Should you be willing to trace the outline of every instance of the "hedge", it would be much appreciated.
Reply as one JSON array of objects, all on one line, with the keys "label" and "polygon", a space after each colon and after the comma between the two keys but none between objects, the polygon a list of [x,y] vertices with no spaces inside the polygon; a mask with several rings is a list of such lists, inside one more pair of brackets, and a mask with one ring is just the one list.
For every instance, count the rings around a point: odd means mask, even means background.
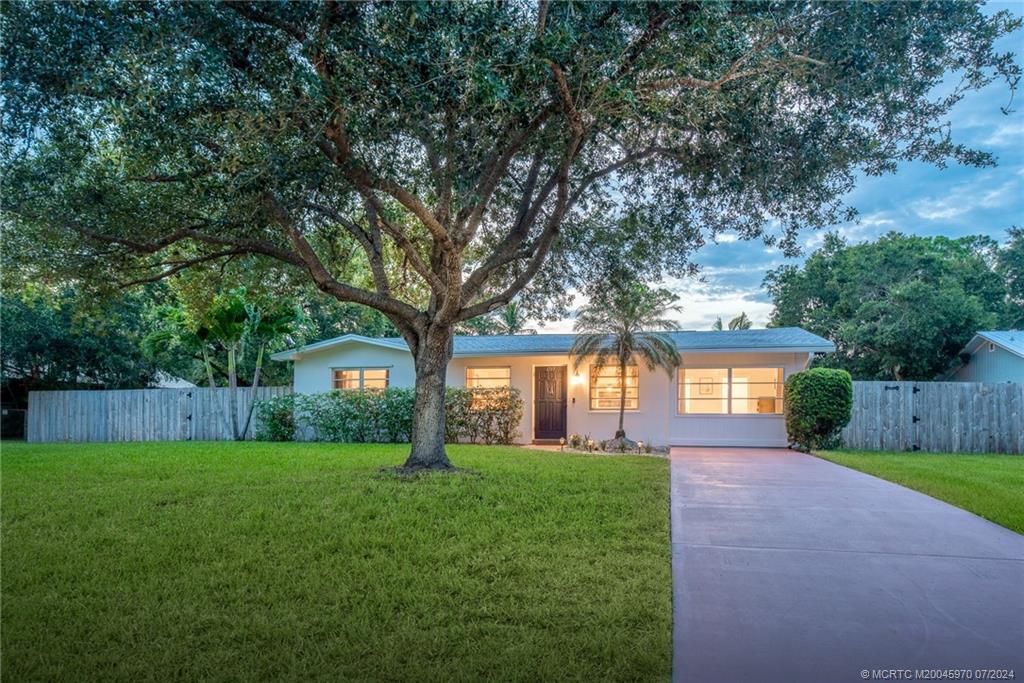
[{"label": "hedge", "polygon": [[790,441],[797,449],[805,451],[838,445],[840,431],[850,422],[853,399],[853,384],[850,374],[844,370],[824,368],[815,368],[791,375],[786,382],[786,426]]},{"label": "hedge", "polygon": [[[407,442],[411,440],[414,390],[405,388],[388,388],[384,390],[336,391],[308,395],[296,394],[259,401],[256,408],[258,417],[257,439],[277,441],[296,439],[339,442],[375,442],[390,443]],[[445,437],[447,442],[466,442],[490,444],[512,444],[518,435],[524,407],[519,390],[514,388],[482,389],[448,388],[446,392],[446,412]]]}]

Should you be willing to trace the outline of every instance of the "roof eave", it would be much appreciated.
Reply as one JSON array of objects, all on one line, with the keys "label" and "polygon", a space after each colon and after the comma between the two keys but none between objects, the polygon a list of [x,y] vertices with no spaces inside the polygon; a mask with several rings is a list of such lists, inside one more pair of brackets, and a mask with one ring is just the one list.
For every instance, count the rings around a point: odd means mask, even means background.
[{"label": "roof eave", "polygon": [[346,335],[341,337],[278,352],[271,355],[271,360],[280,361],[298,360],[308,354],[351,343],[361,343],[388,349],[408,352],[408,348],[398,344],[383,339],[366,337],[359,335]]},{"label": "roof eave", "polygon": [[[820,353],[830,353],[835,351],[835,345],[815,345],[807,346],[761,347],[757,346],[743,347],[687,347],[679,348],[679,353]],[[569,350],[557,350],[503,351],[486,351],[460,352],[454,353],[453,357],[469,358],[474,357],[539,356],[551,355],[558,356],[568,355]]]},{"label": "roof eave", "polygon": [[994,338],[986,334],[978,332],[975,336],[967,345],[961,353],[965,351],[972,355],[978,351],[982,347],[984,343],[991,343],[1011,354],[1024,358],[1024,353],[1017,349],[1009,346],[1004,343],[998,338]]}]

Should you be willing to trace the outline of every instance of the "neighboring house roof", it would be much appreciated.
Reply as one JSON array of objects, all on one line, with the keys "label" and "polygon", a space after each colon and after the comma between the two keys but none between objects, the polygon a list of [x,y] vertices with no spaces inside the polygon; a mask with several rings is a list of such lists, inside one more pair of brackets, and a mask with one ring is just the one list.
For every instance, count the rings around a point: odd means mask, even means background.
[{"label": "neighboring house roof", "polygon": [[975,354],[982,345],[990,342],[1017,356],[1024,357],[1024,330],[998,330],[994,331],[979,331],[965,347],[961,353]]},{"label": "neighboring house roof", "polygon": [[149,386],[152,388],[192,388],[197,386],[195,384],[182,378],[170,374],[160,370],[156,374]]},{"label": "neighboring house roof", "polygon": [[[834,343],[798,327],[761,329],[718,331],[683,331],[666,333],[673,339],[680,350],[686,352],[730,352],[741,351],[796,352],[831,352],[835,350]],[[455,336],[453,355],[458,357],[557,354],[568,354],[577,334],[538,334],[534,335],[505,335]],[[402,338],[373,338],[356,335],[345,335],[340,337],[272,354],[272,360],[295,360],[308,353],[344,344],[357,342],[402,350],[409,350]]]}]

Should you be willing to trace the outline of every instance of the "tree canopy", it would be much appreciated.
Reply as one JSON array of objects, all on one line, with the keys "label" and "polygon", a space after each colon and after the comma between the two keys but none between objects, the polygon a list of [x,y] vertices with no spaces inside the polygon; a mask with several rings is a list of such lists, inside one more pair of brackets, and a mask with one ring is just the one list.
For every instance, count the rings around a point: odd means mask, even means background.
[{"label": "tree canopy", "polygon": [[820,363],[845,369],[858,379],[930,380],[948,369],[962,348],[978,330],[992,328],[1010,321],[1020,310],[1007,297],[1006,280],[996,267],[1006,252],[988,238],[914,237],[892,232],[876,242],[850,245],[834,234],[828,234],[822,247],[813,253],[802,267],[784,266],[769,274],[765,282],[775,305],[770,326],[800,326],[832,340],[838,349]]},{"label": "tree canopy", "polygon": [[159,367],[144,356],[141,343],[146,334],[145,313],[153,300],[143,291],[111,301],[93,302],[80,296],[71,288],[54,294],[30,290],[20,296],[5,293],[0,298],[3,314],[0,318],[0,337],[3,341],[2,379],[5,386],[13,380],[28,390],[90,388],[142,388],[158,380]]},{"label": "tree canopy", "polygon": [[[410,329],[423,311],[458,321],[501,306],[538,274],[552,248],[551,275],[534,285],[563,291],[574,276],[587,277],[589,263],[574,247],[613,249],[650,276],[681,268],[704,230],[738,229],[747,238],[764,233],[770,219],[782,226],[767,236],[792,249],[796,229],[833,222],[857,166],[873,174],[892,169],[899,158],[986,163],[988,158],[951,141],[941,119],[965,88],[979,87],[998,73],[1016,80],[1017,66],[991,46],[1014,23],[1005,13],[986,19],[972,3],[771,4],[751,3],[325,3],[7,3],[4,8],[5,200],[20,229],[46,230],[41,256],[72,255],[86,271],[142,255],[155,274],[252,252],[309,272],[321,290],[384,311]],[[367,282],[347,282],[341,251],[355,246],[372,271]],[[960,73],[960,87],[938,99],[931,92],[949,70]],[[635,217],[628,228],[600,219],[611,210]],[[404,288],[400,274],[417,280]]]},{"label": "tree canopy", "polygon": [[1024,229],[1014,227],[1008,231],[1010,239],[1007,245],[997,253],[997,271],[1003,276],[1007,290],[1007,311],[1004,317],[1004,326],[1009,329],[1024,330]]},{"label": "tree canopy", "polygon": [[[419,416],[443,410],[440,394],[453,331],[459,324],[502,307],[518,296],[530,316],[563,311],[571,288],[592,284],[611,261],[642,280],[689,272],[692,253],[711,235],[727,229],[795,251],[797,230],[824,226],[850,214],[841,201],[859,173],[891,172],[899,160],[987,164],[992,158],[954,142],[944,117],[965,92],[1002,77],[1014,88],[1020,68],[992,43],[1019,24],[1005,11],[986,18],[977,3],[838,3],[404,2],[40,3],[27,0],[2,5],[3,181],[5,239],[17,240],[52,272],[122,283],[162,277],[255,254],[303,277],[337,300],[370,306],[385,315],[409,344],[417,365]],[[415,422],[412,463],[445,463],[440,414]]]}]

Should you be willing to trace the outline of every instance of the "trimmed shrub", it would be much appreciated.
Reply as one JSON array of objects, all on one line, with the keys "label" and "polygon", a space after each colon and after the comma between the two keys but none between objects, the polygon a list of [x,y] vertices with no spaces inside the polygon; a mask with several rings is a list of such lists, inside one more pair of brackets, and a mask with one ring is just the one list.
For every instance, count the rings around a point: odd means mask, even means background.
[{"label": "trimmed shrub", "polygon": [[[293,395],[259,402],[257,406],[262,424],[256,438],[270,440],[293,440],[297,435],[317,441],[398,443],[411,441],[414,390],[406,388],[388,388],[383,390],[337,391],[307,395]],[[446,393],[445,441],[493,444],[511,444],[515,440],[523,413],[523,404],[518,390],[514,388],[485,389],[447,388]]]},{"label": "trimmed shrub", "polygon": [[472,391],[467,389],[447,387],[445,398],[445,441],[449,443],[455,443],[465,440],[471,442],[475,441],[476,425],[471,418],[471,412],[473,396]]},{"label": "trimmed shrub", "polygon": [[256,408],[257,426],[255,438],[259,440],[270,441],[289,441],[294,440],[296,427],[294,415],[295,405],[295,395],[285,395],[257,401]]},{"label": "trimmed shrub", "polygon": [[786,381],[786,425],[790,442],[799,450],[805,451],[838,445],[839,433],[850,422],[853,399],[853,386],[850,374],[843,370],[824,368],[815,368],[791,375]]},{"label": "trimmed shrub", "polygon": [[[518,388],[478,388],[476,389],[460,389],[448,390],[469,395],[469,401],[459,400],[458,409],[451,411],[460,422],[467,424],[468,428],[465,432],[457,435],[457,440],[466,440],[471,442],[489,444],[511,444],[519,434],[519,427],[523,412],[523,404]],[[446,405],[446,416],[450,413]]]}]

